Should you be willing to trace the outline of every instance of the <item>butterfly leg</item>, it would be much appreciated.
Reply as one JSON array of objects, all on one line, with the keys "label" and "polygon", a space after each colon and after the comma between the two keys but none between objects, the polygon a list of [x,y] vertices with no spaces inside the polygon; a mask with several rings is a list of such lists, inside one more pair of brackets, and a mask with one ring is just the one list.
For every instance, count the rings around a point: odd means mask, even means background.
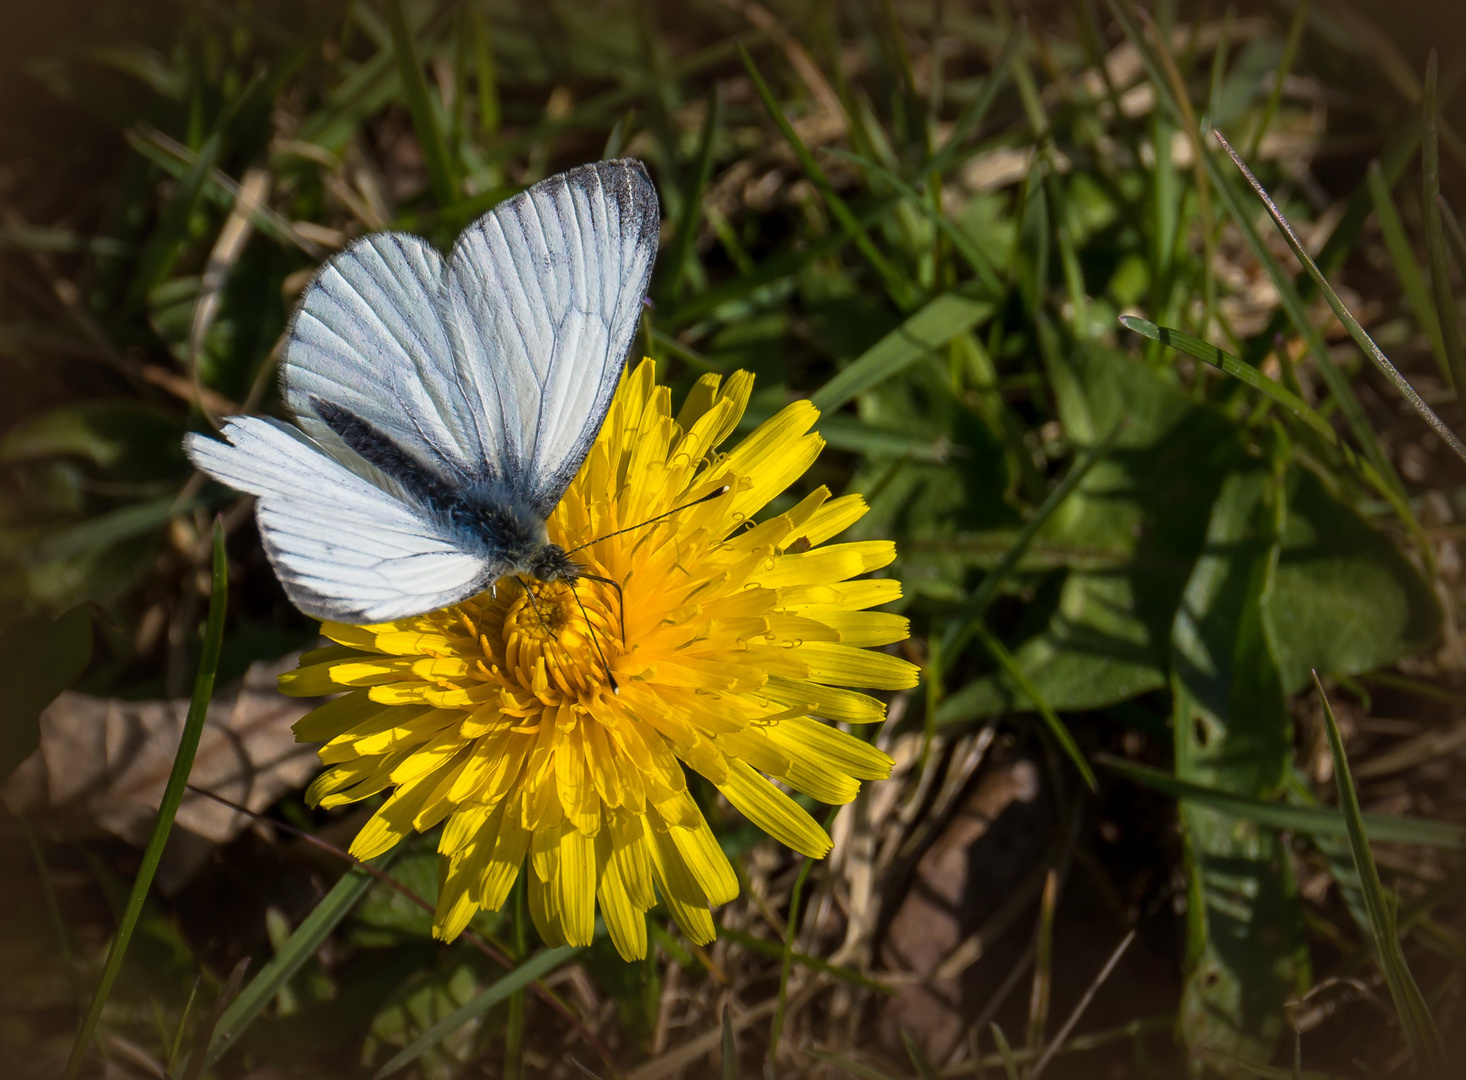
[{"label": "butterfly leg", "polygon": [[617,594],[621,635],[623,646],[625,645],[624,601],[624,594],[620,583],[610,578],[590,573],[578,568],[578,576],[607,585],[614,589]]},{"label": "butterfly leg", "polygon": [[548,634],[550,631],[550,627],[539,608],[533,592],[528,582],[522,577],[516,577],[516,581],[520,584],[524,591],[543,628]]},{"label": "butterfly leg", "polygon": [[601,661],[608,684],[611,688],[613,694],[619,695],[619,685],[612,673],[588,614],[578,594],[572,586],[572,593],[581,611],[594,647]]}]

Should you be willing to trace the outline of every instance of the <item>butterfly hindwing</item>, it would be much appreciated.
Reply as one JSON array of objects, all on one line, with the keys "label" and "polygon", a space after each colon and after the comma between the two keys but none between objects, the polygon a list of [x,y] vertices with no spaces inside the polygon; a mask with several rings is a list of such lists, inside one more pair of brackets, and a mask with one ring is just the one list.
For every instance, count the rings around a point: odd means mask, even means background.
[{"label": "butterfly hindwing", "polygon": [[185,447],[194,464],[219,480],[258,497],[256,513],[267,554],[290,598],[304,613],[316,618],[358,624],[383,622],[446,606],[475,594],[497,577],[500,568],[482,555],[463,550],[448,527],[370,483],[329,456],[298,429],[277,420],[241,416],[225,423],[225,442],[194,434],[187,437]]},{"label": "butterfly hindwing", "polygon": [[503,483],[543,518],[549,515],[578,469],[603,422],[637,328],[658,242],[659,214],[656,191],[639,161],[624,160],[593,163],[550,178],[500,205],[461,235],[449,258],[445,297],[461,380],[480,425],[480,439],[496,461]]}]

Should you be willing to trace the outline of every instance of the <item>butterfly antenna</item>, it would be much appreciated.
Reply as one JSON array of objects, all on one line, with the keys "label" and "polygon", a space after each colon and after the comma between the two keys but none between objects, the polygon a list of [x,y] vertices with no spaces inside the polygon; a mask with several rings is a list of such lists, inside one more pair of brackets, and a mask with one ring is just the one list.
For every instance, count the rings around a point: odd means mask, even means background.
[{"label": "butterfly antenna", "polygon": [[573,595],[582,613],[593,645],[600,659],[613,694],[619,695],[619,686],[610,668],[586,609],[572,583],[570,587]]},{"label": "butterfly antenna", "polygon": [[569,550],[566,554],[571,555],[601,541],[639,529],[682,511],[696,506],[727,493],[730,489],[730,485],[724,485],[718,489],[690,502],[664,512],[635,525],[623,528],[603,535]]}]

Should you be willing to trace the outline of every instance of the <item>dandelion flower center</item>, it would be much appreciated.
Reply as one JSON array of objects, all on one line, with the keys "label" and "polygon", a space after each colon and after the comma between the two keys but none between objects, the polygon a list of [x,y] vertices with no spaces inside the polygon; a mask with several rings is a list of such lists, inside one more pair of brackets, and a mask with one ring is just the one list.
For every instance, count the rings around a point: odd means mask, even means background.
[{"label": "dandelion flower center", "polygon": [[531,582],[527,591],[517,584],[499,588],[499,596],[478,613],[463,604],[458,610],[483,650],[484,660],[474,673],[482,679],[529,692],[544,706],[589,706],[609,687],[602,659],[619,655],[615,616],[590,582]]},{"label": "dandelion flower center", "polygon": [[618,583],[513,581],[445,610],[374,626],[322,625],[332,644],[306,655],[280,682],[287,694],[344,693],[297,723],[298,739],[322,742],[323,771],[306,797],[327,808],[390,792],[352,844],[359,859],[383,853],[412,832],[440,827],[441,885],[433,932],[451,940],[481,909],[499,909],[520,872],[527,874],[530,915],[546,943],[590,944],[598,909],[616,949],[629,960],[647,953],[646,911],[661,903],[694,943],[715,936],[710,909],[737,896],[737,878],[687,785],[686,771],[700,773],[730,805],[777,840],[812,858],[828,853],[830,838],[784,787],[833,805],[854,799],[861,781],[888,776],[892,761],[867,741],[832,724],[880,721],[885,704],[853,687],[899,690],[916,685],[916,667],[876,648],[908,637],[907,620],[875,609],[901,595],[897,581],[860,577],[891,562],[895,547],[879,539],[827,544],[866,511],[859,496],[833,497],[822,487],[775,514],[766,508],[807,469],[822,448],[809,402],[792,403],[723,455],[716,449],[736,428],[751,391],[751,376],[702,377],[677,413],[648,360],[624,377],[596,443],[547,525],[550,540],[573,551],[586,572]]}]

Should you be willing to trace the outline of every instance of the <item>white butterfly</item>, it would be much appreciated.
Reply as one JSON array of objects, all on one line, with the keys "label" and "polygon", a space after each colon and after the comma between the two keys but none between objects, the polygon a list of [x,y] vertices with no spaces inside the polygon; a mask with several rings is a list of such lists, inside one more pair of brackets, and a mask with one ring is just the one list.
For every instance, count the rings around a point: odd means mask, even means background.
[{"label": "white butterfly", "polygon": [[259,417],[230,417],[222,431],[228,443],[193,434],[184,445],[195,466],[226,484],[258,496],[257,519],[267,554],[292,601],[309,616],[354,624],[390,621],[454,604],[490,586],[503,575],[528,574],[542,580],[574,579],[579,571],[563,550],[547,540],[545,522],[586,456],[605,418],[634,336],[656,253],[660,215],[656,191],[639,161],[619,160],[587,165],[544,180],[495,208],[460,235],[446,261],[422,238],[402,233],[378,233],[359,239],[327,262],[307,290],[288,330],[283,362],[283,392],[299,426]]}]

